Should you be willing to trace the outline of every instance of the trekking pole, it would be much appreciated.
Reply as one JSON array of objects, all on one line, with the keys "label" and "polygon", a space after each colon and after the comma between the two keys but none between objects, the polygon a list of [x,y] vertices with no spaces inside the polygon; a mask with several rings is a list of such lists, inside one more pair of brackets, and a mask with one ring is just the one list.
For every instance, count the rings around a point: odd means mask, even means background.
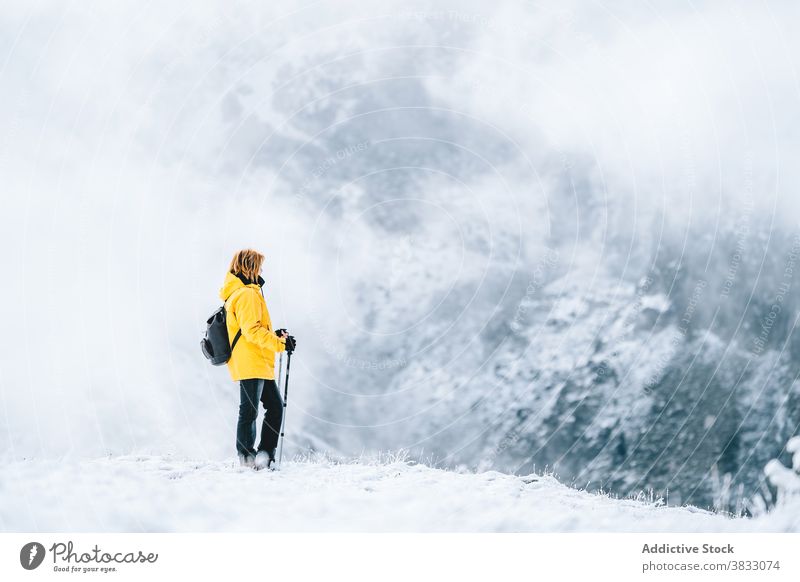
[{"label": "trekking pole", "polygon": [[283,375],[283,353],[278,354],[278,373],[276,377],[278,389],[280,394],[282,377]]},{"label": "trekking pole", "polygon": [[282,459],[283,443],[285,439],[285,433],[284,431],[286,422],[286,418],[288,395],[288,385],[291,357],[294,350],[287,350],[287,361],[286,370],[284,382],[283,412],[280,433],[280,439],[278,461],[278,467],[281,467]]}]

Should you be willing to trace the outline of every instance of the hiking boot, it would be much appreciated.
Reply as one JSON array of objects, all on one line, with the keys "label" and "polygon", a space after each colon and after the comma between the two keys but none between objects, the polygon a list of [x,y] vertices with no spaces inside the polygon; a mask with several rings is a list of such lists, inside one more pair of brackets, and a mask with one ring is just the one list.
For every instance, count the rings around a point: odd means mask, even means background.
[{"label": "hiking boot", "polygon": [[266,468],[268,468],[270,459],[266,451],[259,451],[255,458],[255,469],[260,470]]},{"label": "hiking boot", "polygon": [[251,455],[247,455],[239,454],[238,457],[240,466],[244,467],[253,468],[255,465],[255,458]]},{"label": "hiking boot", "polygon": [[261,450],[257,454],[255,460],[255,468],[258,470],[265,469],[263,468],[273,469],[275,464],[274,450],[272,451]]}]

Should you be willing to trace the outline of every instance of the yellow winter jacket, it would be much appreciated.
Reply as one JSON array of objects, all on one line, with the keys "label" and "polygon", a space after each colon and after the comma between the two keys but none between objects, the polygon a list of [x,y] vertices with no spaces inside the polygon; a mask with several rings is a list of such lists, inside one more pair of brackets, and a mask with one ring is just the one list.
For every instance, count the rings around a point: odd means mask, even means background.
[{"label": "yellow winter jacket", "polygon": [[274,369],[275,353],[285,351],[285,340],[275,335],[261,289],[264,280],[259,277],[259,283],[247,284],[237,276],[229,272],[226,276],[219,295],[225,303],[227,327],[229,337],[232,342],[240,328],[242,333],[227,363],[230,374],[234,381],[253,378],[275,379]]}]

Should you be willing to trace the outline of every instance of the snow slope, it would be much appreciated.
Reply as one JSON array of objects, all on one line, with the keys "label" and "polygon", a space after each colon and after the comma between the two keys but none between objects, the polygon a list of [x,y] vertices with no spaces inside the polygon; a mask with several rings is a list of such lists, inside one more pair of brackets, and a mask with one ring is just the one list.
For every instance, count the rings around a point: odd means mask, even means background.
[{"label": "snow slope", "polygon": [[205,531],[704,531],[800,531],[800,512],[769,513],[754,519],[731,518],[690,507],[672,507],[632,500],[622,500],[571,489],[550,476],[513,476],[492,471],[478,474],[450,472],[406,461],[333,463],[329,460],[302,460],[285,463],[281,472],[258,472],[238,467],[233,461],[213,462],[154,456],[127,456],[80,461],[11,461],[0,470],[0,528],[5,531],[119,531],[142,532]]}]

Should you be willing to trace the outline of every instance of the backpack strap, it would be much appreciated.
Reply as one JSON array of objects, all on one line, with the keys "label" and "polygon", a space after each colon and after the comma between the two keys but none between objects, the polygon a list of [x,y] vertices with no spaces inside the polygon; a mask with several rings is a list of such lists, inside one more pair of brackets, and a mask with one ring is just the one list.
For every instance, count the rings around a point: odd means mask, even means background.
[{"label": "backpack strap", "polygon": [[231,354],[242,334],[241,327],[237,332],[235,336],[231,345]]}]

